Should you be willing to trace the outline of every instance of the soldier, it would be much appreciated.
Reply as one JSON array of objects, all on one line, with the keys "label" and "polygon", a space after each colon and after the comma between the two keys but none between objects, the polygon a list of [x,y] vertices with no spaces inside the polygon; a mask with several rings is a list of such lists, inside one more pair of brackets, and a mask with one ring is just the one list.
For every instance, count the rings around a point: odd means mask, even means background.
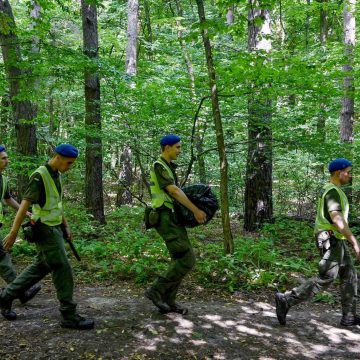
[{"label": "soldier", "polygon": [[195,263],[195,258],[192,246],[188,238],[186,229],[177,224],[176,217],[174,212],[173,199],[175,199],[191,211],[192,211],[197,221],[202,224],[206,222],[206,214],[192,203],[178,186],[178,180],[175,172],[176,166],[173,162],[181,152],[181,137],[174,135],[167,135],[162,138],[160,142],[162,152],[160,157],[154,164],[151,173],[151,187],[152,207],[159,215],[159,219],[155,227],[158,233],[164,240],[171,257],[171,262],[166,273],[158,277],[151,287],[145,292],[145,296],[152,301],[155,306],[159,308],[162,313],[175,312],[185,315],[189,311],[175,302],[178,289],[183,279],[187,273],[191,271]]},{"label": "soldier", "polygon": [[342,316],[340,324],[344,326],[360,325],[360,317],[356,315],[357,275],[348,249],[347,242],[351,244],[355,252],[357,259],[360,259],[360,251],[359,244],[349,228],[348,223],[349,204],[346,195],[340,187],[350,182],[351,178],[352,163],[346,159],[340,158],[331,161],[328,168],[330,173],[330,182],[325,185],[318,203],[315,227],[315,235],[317,239],[317,244],[322,254],[322,258],[319,264],[319,273],[317,277],[308,280],[297,288],[295,288],[283,294],[278,292],[275,296],[277,317],[280,324],[285,326],[287,313],[290,307],[299,303],[312,297],[320,291],[327,288],[339,275],[341,282],[341,294]]},{"label": "soldier", "polygon": [[[8,165],[9,161],[8,156],[6,150],[4,146],[0,146],[0,228],[2,228],[4,219],[2,202],[4,201],[7,205],[17,210],[20,206],[16,200],[12,197],[9,191],[8,182],[7,178],[2,174]],[[16,277],[16,272],[11,260],[10,254],[6,251],[4,249],[0,241],[0,276],[4,279],[6,283],[11,283]],[[19,295],[19,299],[23,305],[30,300],[38,293],[41,288],[41,284],[36,284]],[[8,314],[5,311],[4,315],[6,318]],[[27,215],[29,216],[32,214],[28,212]]]},{"label": "soldier", "polygon": [[[32,221],[35,222],[34,233],[38,255],[35,262],[29,266],[10,284],[2,292],[0,298],[0,304],[2,315],[6,311],[11,317],[7,316],[8,321],[16,319],[16,313],[11,310],[12,301],[27,287],[36,283],[50,273],[57,293],[57,297],[60,303],[60,310],[62,317],[61,326],[66,328],[83,329],[92,329],[95,321],[85,319],[76,313],[76,304],[73,300],[73,275],[71,266],[66,255],[63,236],[71,237],[70,229],[63,213],[62,202],[63,191],[61,181],[61,174],[70,170],[78,155],[78,149],[68,144],[61,144],[55,148],[55,154],[44,166],[40,166],[32,175],[10,232],[4,239],[4,246],[7,251],[12,247],[22,222],[31,204],[32,204]],[[63,234],[61,227],[63,227],[65,234]]]}]

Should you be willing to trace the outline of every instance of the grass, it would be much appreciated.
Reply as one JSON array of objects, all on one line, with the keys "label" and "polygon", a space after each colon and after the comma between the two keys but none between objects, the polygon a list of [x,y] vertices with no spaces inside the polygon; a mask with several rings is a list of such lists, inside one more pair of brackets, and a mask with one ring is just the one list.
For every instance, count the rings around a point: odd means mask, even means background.
[{"label": "grass", "polygon": [[[265,226],[261,232],[252,236],[242,236],[240,232],[234,239],[235,250],[233,255],[225,255],[223,251],[222,235],[220,219],[215,219],[205,227],[199,227],[189,230],[189,236],[193,244],[197,258],[197,264],[191,275],[191,280],[205,287],[231,292],[243,289],[250,290],[267,288],[283,290],[293,284],[297,274],[309,276],[315,273],[318,259],[312,236],[312,228],[297,221],[282,220]],[[107,225],[97,226],[81,208],[66,206],[67,216],[73,233],[74,243],[82,259],[82,262],[71,261],[78,280],[89,283],[106,280],[131,279],[139,285],[153,280],[156,275],[164,271],[167,267],[169,259],[168,253],[163,241],[154,230],[144,231],[142,227],[143,209],[123,207],[112,212],[107,216]],[[22,262],[31,262],[36,252],[34,246],[22,241],[13,248],[14,260]]]}]

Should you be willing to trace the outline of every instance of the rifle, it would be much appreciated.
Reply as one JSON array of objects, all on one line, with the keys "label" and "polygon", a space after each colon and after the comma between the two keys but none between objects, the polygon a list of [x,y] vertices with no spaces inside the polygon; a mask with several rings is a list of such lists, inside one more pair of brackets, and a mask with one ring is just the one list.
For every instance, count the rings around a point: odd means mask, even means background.
[{"label": "rifle", "polygon": [[81,259],[72,241],[67,237],[64,225],[62,224],[61,223],[61,227],[63,235],[64,240],[67,242],[73,254],[78,261],[81,261]]}]

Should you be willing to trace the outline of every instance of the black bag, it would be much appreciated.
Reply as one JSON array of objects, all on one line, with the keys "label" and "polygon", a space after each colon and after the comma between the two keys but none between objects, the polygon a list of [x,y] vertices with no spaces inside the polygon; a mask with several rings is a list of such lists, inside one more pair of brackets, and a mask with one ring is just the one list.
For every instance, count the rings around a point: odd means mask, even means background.
[{"label": "black bag", "polygon": [[159,213],[157,210],[147,206],[145,209],[144,216],[144,221],[146,230],[147,230],[154,227],[158,225],[160,217]]},{"label": "black bag", "polygon": [[35,243],[36,241],[35,229],[36,223],[30,220],[25,223],[21,225],[25,240],[29,242],[30,243]]},{"label": "black bag", "polygon": [[[200,209],[206,213],[207,217],[206,224],[212,219],[219,207],[217,198],[211,190],[210,186],[202,184],[194,184],[182,188],[183,191],[190,200],[193,203]],[[178,224],[182,226],[189,227],[195,227],[200,225],[195,218],[192,212],[174,199],[174,207],[176,214]]]}]

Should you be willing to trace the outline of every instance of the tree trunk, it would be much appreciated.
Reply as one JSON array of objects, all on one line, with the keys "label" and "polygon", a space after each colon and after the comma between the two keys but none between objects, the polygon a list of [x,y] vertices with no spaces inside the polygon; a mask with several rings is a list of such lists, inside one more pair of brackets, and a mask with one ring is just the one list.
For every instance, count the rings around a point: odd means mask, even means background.
[{"label": "tree trunk", "polygon": [[128,75],[132,76],[136,75],[137,67],[137,57],[138,35],[138,20],[139,4],[138,0],[128,0],[128,16],[127,37],[126,60],[125,68]]},{"label": "tree trunk", "polygon": [[146,27],[147,31],[146,34],[146,40],[150,45],[149,47],[149,44],[146,48],[150,59],[152,60],[153,58],[152,43],[153,45],[153,36],[151,22],[151,15],[150,8],[148,0],[144,0],[144,8]]},{"label": "tree trunk", "polygon": [[234,245],[230,225],[228,191],[228,164],[226,155],[224,137],[220,110],[218,98],[218,93],[216,83],[216,75],[212,57],[212,51],[208,31],[206,27],[206,21],[203,0],[196,0],[197,4],[202,36],[204,45],[207,63],[210,90],[211,92],[212,108],[216,135],[217,145],[219,154],[220,166],[220,198],[222,221],[225,253],[233,253]]},{"label": "tree trunk", "polygon": [[[253,231],[258,229],[266,222],[271,221],[273,214],[272,191],[272,142],[271,119],[271,102],[266,91],[269,87],[269,84],[256,82],[258,84],[253,83],[250,87],[248,101],[248,150],[246,171],[245,192],[245,205],[244,228],[247,231]],[[267,61],[263,55],[258,54],[259,49],[265,52],[271,51],[270,30],[270,15],[269,10],[263,9],[260,2],[250,0],[248,44],[249,51],[254,53],[254,61]]]},{"label": "tree trunk", "polygon": [[[127,42],[125,66],[125,70],[130,79],[130,87],[134,89],[135,85],[132,81],[132,78],[137,74],[137,60],[138,38],[138,22],[139,4],[138,0],[128,0],[128,13],[127,36]],[[132,203],[132,195],[129,189],[133,181],[132,158],[132,152],[130,146],[125,145],[120,158],[121,168],[119,176],[119,185],[116,202],[117,206],[119,206]],[[124,126],[128,127],[126,120]]]},{"label": "tree trunk", "polygon": [[227,25],[232,25],[234,22],[234,6],[232,6],[232,7],[228,9],[226,17],[227,19]]},{"label": "tree trunk", "polygon": [[[327,39],[328,35],[328,12],[327,10],[328,0],[321,0],[320,17],[320,42],[324,56],[326,52]],[[317,122],[317,136],[319,140],[319,143],[326,143],[326,100],[327,102],[326,96],[320,95],[319,115]],[[324,174],[324,165],[318,165],[318,170],[320,174]],[[319,87],[323,86],[323,84],[319,84]]]},{"label": "tree trunk", "polygon": [[102,141],[100,136],[101,132],[100,95],[100,85],[99,76],[95,68],[96,61],[98,57],[98,40],[97,17],[97,9],[93,2],[88,2],[85,0],[81,0],[84,53],[88,56],[90,60],[94,60],[91,67],[85,68],[85,116],[86,138],[86,152],[85,156],[86,162],[85,189],[85,205],[90,214],[101,224],[105,223],[103,195],[102,164]]},{"label": "tree trunk", "polygon": [[[353,69],[353,64],[355,41],[355,32],[356,28],[355,17],[355,12],[356,0],[346,0],[344,3],[344,34],[345,56],[346,62],[343,66],[344,76],[343,86],[344,92],[342,103],[342,108],[340,126],[340,138],[342,142],[352,144],[354,139],[353,129],[354,119],[354,105],[355,91]],[[347,156],[352,157],[350,152]]]},{"label": "tree trunk", "polygon": [[[24,96],[18,96],[24,92],[22,79],[24,74],[29,75],[29,71],[22,70],[21,51],[18,38],[16,34],[16,27],[14,18],[11,7],[8,0],[0,0],[0,40],[5,70],[9,85],[9,93],[15,127],[17,145],[17,149],[23,161],[26,163],[28,158],[31,163],[37,151],[37,144],[35,119],[37,115],[37,108],[30,100],[22,100]],[[23,172],[18,174],[18,191],[20,197],[28,181],[28,169],[24,165]]]},{"label": "tree trunk", "polygon": [[[177,19],[176,22],[178,30],[177,32],[179,41],[182,51],[183,58],[186,66],[189,79],[190,83],[190,90],[191,100],[194,105],[197,103],[196,94],[195,80],[194,69],[183,35],[181,20]],[[199,115],[197,120],[196,129],[193,141],[198,155],[203,152],[204,125],[201,120]],[[199,177],[200,182],[206,184],[206,173],[205,160],[203,156],[199,156],[201,157],[197,157],[197,161]],[[183,18],[183,12],[180,0],[175,0],[177,10],[177,14],[178,18]]]}]

